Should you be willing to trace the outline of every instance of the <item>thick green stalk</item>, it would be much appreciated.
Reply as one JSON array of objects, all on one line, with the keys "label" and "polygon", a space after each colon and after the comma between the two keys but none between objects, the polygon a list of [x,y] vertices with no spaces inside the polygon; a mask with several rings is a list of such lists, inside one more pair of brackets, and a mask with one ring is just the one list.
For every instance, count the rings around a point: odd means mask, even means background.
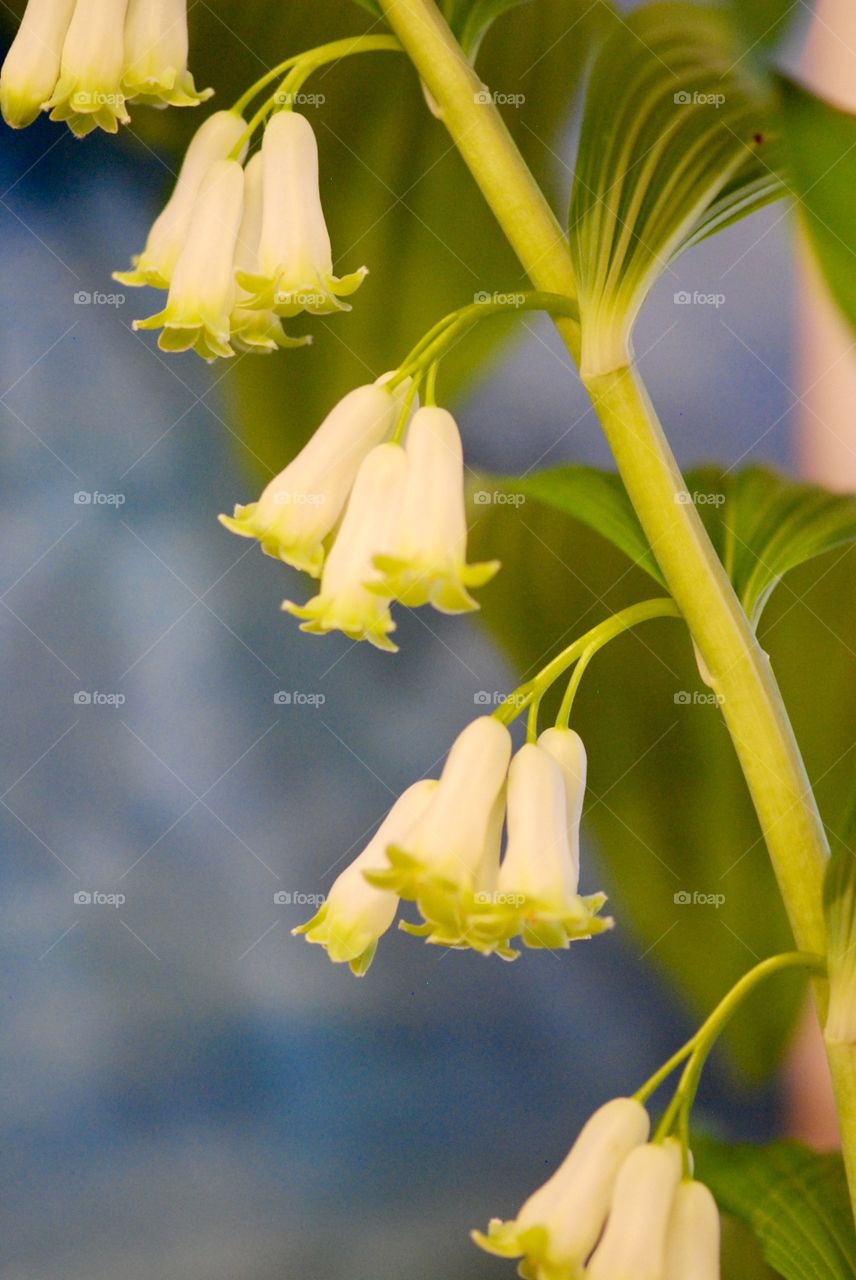
[{"label": "thick green stalk", "polygon": [[[748,783],[798,946],[802,950],[826,954],[821,895],[827,845],[813,794],[774,676],[695,510],[658,419],[634,371],[626,367],[591,380],[589,388],[628,493],[669,587],[685,618],[715,690],[722,696],[724,714]],[[388,20],[429,91],[450,134],[536,289],[575,295],[573,268],[564,235],[495,108],[469,65],[432,0],[380,0]],[[829,1052],[852,1202],[856,1212],[856,1056],[851,1048],[831,1046]],[[572,358],[579,360],[578,331],[558,325]],[[816,980],[815,992],[822,1015],[826,1002],[825,981]]]}]

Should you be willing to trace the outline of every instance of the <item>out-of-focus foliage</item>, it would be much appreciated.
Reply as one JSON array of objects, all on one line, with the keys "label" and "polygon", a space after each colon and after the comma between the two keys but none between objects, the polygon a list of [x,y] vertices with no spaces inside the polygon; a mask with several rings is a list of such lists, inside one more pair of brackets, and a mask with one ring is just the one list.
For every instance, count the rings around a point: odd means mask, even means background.
[{"label": "out-of-focus foliage", "polygon": [[641,7],[625,19],[615,19],[593,65],[586,97],[569,214],[570,247],[579,289],[584,366],[600,371],[626,359],[626,335],[652,282],[685,247],[781,195],[781,185],[761,153],[771,138],[763,82],[747,74],[728,15],[688,3],[671,0]]},{"label": "out-of-focus foliage", "polygon": [[797,202],[798,212],[829,288],[851,325],[856,327],[856,222],[853,215],[853,194],[856,189],[856,115],[836,108],[795,83],[781,79],[781,94],[786,175]]},{"label": "out-of-focus foliage", "polygon": [[[686,473],[686,500],[695,502],[707,531],[749,617],[756,625],[773,590],[787,571],[827,551],[856,540],[856,499],[848,495],[834,494],[816,485],[797,483],[762,467],[749,467],[737,472],[708,467]],[[589,467],[570,465],[532,474],[524,479],[504,481],[503,488],[541,501],[579,519],[608,538],[662,586],[666,585],[618,475]]]},{"label": "out-of-focus foliage", "polygon": [[840,1154],[819,1154],[793,1142],[779,1142],[764,1146],[721,1144],[706,1140],[696,1147],[697,1175],[711,1187],[722,1209],[743,1221],[756,1235],[765,1258],[784,1280],[849,1280],[856,1272],[856,1239],[843,1164]]},{"label": "out-of-focus foliage", "polygon": [[[680,620],[660,620],[608,645],[588,670],[575,703],[573,722],[588,746],[591,785],[586,818],[607,868],[617,926],[631,931],[649,960],[669,976],[696,1015],[705,1015],[754,960],[793,945],[754,812],[724,722],[698,672],[686,630]],[[529,497],[520,507],[497,504],[473,507],[473,554],[499,556],[504,568],[481,594],[484,620],[512,660],[516,676],[524,680],[575,637],[613,611],[652,594],[650,577],[588,528]],[[833,844],[843,837],[853,792],[852,707],[856,698],[856,552],[840,548],[790,573],[768,606],[760,633],[781,684]],[[776,999],[755,995],[724,1036],[734,1064],[750,1079],[765,1076],[777,1066],[798,1006],[803,981],[785,975],[777,979]],[[725,895],[719,906],[676,898],[680,894]]]}]

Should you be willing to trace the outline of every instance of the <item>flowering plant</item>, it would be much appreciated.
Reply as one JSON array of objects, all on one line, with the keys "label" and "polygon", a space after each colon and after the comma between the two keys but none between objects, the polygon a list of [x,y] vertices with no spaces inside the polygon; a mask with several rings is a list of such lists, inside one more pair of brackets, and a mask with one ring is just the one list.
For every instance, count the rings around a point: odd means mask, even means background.
[{"label": "flowering plant", "polygon": [[[570,1144],[566,1160],[509,1216],[472,1235],[485,1252],[517,1260],[526,1280],[711,1280],[721,1274],[720,1209],[746,1223],[775,1272],[789,1280],[856,1275],[856,1239],[843,1185],[856,1205],[856,824],[825,822],[758,626],[782,576],[856,539],[856,501],[756,469],[682,477],[643,381],[633,339],[645,298],[683,252],[777,199],[797,205],[804,235],[845,318],[856,324],[856,239],[850,206],[856,121],[775,69],[791,6],[767,0],[763,20],[741,6],[653,0],[624,17],[604,3],[580,9],[573,72],[586,72],[567,220],[561,221],[502,117],[510,97],[482,82],[482,39],[512,21],[538,41],[537,0],[362,0],[367,30],[292,50],[194,128],[166,203],[117,282],[163,293],[162,307],[134,324],[163,350],[242,365],[242,378],[299,377],[312,339],[318,368],[334,367],[339,326],[355,321],[376,277],[391,299],[396,275],[382,257],[364,266],[360,231],[344,244],[335,210],[344,185],[326,164],[305,86],[318,72],[372,58],[378,83],[396,57],[420,83],[420,125],[462,160],[520,266],[526,284],[450,297],[414,326],[382,325],[382,360],[369,377],[322,381],[323,401],[296,397],[315,429],[247,503],[223,494],[222,526],[306,576],[305,596],[281,605],[314,638],[338,633],[391,654],[402,611],[432,609],[451,616],[480,610],[526,674],[519,685],[459,732],[435,777],[413,780],[359,853],[335,878],[317,912],[292,931],[363,977],[402,906],[401,929],[433,946],[515,961],[525,949],[578,953],[577,941],[605,949],[626,905],[638,932],[663,944],[692,1004],[706,1006],[698,1031],[634,1093],[604,1102]],[[600,770],[613,744],[596,726],[616,710],[604,695],[591,721],[578,698],[591,662],[607,663],[615,640],[651,630],[650,657],[678,643],[704,686],[705,733],[718,716],[731,740],[723,775],[740,768],[782,902],[745,926],[764,955],[726,926],[759,961],[747,970],[739,947],[728,950],[700,929],[695,968],[665,942],[664,894],[624,861],[610,915],[579,846],[590,760]],[[168,0],[29,0],[0,76],[0,107],[8,125],[22,129],[44,111],[78,136],[129,127],[151,106],[199,109],[212,92],[195,88],[185,3]],[[744,1156],[696,1138],[692,1110],[707,1057],[748,995],[790,969],[809,973],[835,1092],[844,1161],[778,1148]],[[466,420],[448,410],[462,348],[484,351],[501,325],[549,316],[603,428],[618,474],[567,465],[467,486]],[[529,539],[518,565],[508,525],[526,501],[565,535],[600,536],[658,586],[568,637],[561,599],[536,606],[547,571]],[[767,1068],[785,1036],[791,1011],[760,1017]],[[710,813],[694,838],[719,844],[721,813]],[[823,1214],[808,1194],[819,1182],[836,1190]],[[706,891],[673,890],[668,912]],[[533,612],[554,629],[544,644],[534,637]],[[769,1193],[783,1202],[774,1219],[760,1212]],[[679,1071],[672,1094],[655,1112],[656,1100]],[[693,866],[681,831],[682,872]]]}]

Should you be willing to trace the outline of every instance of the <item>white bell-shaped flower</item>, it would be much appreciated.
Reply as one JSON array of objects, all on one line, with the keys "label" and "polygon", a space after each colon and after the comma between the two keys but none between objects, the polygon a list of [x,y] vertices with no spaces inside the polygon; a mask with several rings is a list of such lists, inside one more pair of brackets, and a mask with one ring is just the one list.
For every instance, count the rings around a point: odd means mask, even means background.
[{"label": "white bell-shaped flower", "polygon": [[585,1274],[587,1280],[662,1280],[665,1262],[666,1237],[675,1196],[681,1176],[682,1161],[680,1144],[669,1138],[665,1143],[640,1146],[630,1153],[622,1165],[615,1183],[605,1231],[590,1260]]},{"label": "white bell-shaped flower", "polygon": [[303,620],[301,629],[313,634],[325,634],[338,629],[353,640],[367,640],[378,648],[393,652],[398,651],[388,635],[396,628],[389,611],[389,600],[371,590],[369,584],[378,576],[372,562],[375,553],[388,545],[401,497],[406,465],[403,449],[398,444],[384,443],[375,446],[364,459],[357,474],[340,527],[324,564],[318,594],[302,606],[286,600],[281,608]]},{"label": "white bell-shaped flower", "polygon": [[165,351],[178,352],[192,349],[207,360],[234,355],[229,343],[230,320],[235,294],[233,267],[234,250],[243,210],[243,169],[237,160],[220,160],[211,166],[204,178],[192,215],[186,241],[175,268],[165,308],[147,319],[134,322],[134,329],[162,329],[157,344]]},{"label": "white bell-shaped flower", "polygon": [[491,1220],[487,1234],[472,1232],[473,1240],[485,1250],[502,1257],[525,1257],[526,1275],[542,1280],[566,1277],[576,1280],[603,1230],[619,1171],[631,1153],[647,1141],[651,1122],[645,1109],[636,1099],[615,1098],[597,1110],[586,1123],[566,1158],[549,1180],[527,1199],[513,1221]]},{"label": "white bell-shaped flower", "polygon": [[404,496],[391,552],[375,559],[384,577],[379,589],[412,608],[429,603],[443,612],[458,613],[479,608],[466,588],[481,586],[494,576],[500,566],[498,560],[469,565],[465,562],[467,534],[465,510],[463,449],[457,423],[447,410],[435,407],[423,407],[414,415],[406,436],[408,470]]},{"label": "white bell-shaped flower", "polygon": [[214,163],[227,158],[246,130],[246,122],[242,116],[232,111],[219,111],[209,116],[193,136],[185,154],[172,195],[152,226],[142,253],[132,258],[133,270],[113,273],[113,278],[124,284],[135,287],[147,285],[165,289],[169,288],[178,259],[186,243],[192,217],[203,181]]},{"label": "white bell-shaped flower", "polygon": [[83,137],[97,127],[114,134],[120,124],[129,123],[122,83],[124,60],[124,26],[128,0],[77,0],[63,46],[58,81],[44,107],[51,110],[51,119],[65,121],[76,136]]},{"label": "white bell-shaped flower", "polygon": [[402,897],[417,901],[425,920],[455,931],[471,909],[476,894],[489,892],[494,878],[506,778],[511,751],[511,739],[508,729],[492,716],[482,716],[471,722],[457,737],[449,753],[436,790],[425,813],[404,839],[388,848],[389,870],[372,877],[375,883],[395,889]]},{"label": "white bell-shaped flower", "polygon": [[263,212],[257,271],[239,273],[238,281],[251,298],[251,307],[275,311],[282,316],[292,316],[304,311],[320,315],[349,308],[340,299],[353,293],[366,277],[366,267],[340,279],[333,274],[331,245],[320,200],[317,143],[311,126],[305,117],[288,109],[276,113],[266,126],[262,146],[263,172]]},{"label": "white bell-shaped flower", "polygon": [[122,82],[126,98],[147,105],[194,106],[212,96],[213,89],[197,91],[193,77],[187,67],[189,43],[188,39],[187,0],[129,0],[125,23],[125,60]]},{"label": "white bell-shaped flower", "polygon": [[7,124],[15,128],[23,128],[33,122],[53,92],[59,77],[63,46],[75,6],[75,0],[28,0],[18,31],[9,49],[0,72],[0,109]]},{"label": "white bell-shaped flower", "polygon": [[[492,899],[485,896],[480,929],[507,937],[519,932],[525,944],[531,947],[567,947],[572,940],[589,937],[612,926],[612,920],[596,916],[606,897],[601,894],[581,898],[577,891],[579,869],[578,840],[579,805],[574,797],[569,801],[564,773],[554,757],[540,741],[524,745],[513,757],[508,776],[507,813],[507,846]],[[573,803],[575,821],[572,836],[567,813]],[[585,787],[585,768],[577,782],[577,793]]]},{"label": "white bell-shaped flower", "polygon": [[336,404],[294,460],[267,485],[257,502],[236,506],[232,517],[220,515],[221,524],[237,534],[258,539],[265,553],[320,578],[325,556],[324,541],[339,519],[360,467],[371,450],[390,436],[403,405],[404,386],[391,391],[385,386],[388,374],[374,383],[355,388]]},{"label": "white bell-shaped flower", "polygon": [[718,1209],[713,1195],[705,1185],[697,1181],[688,1180],[681,1183],[675,1195],[667,1231],[663,1280],[720,1280],[720,1221]]},{"label": "white bell-shaped flower", "polygon": [[425,780],[412,785],[395,803],[369,844],[337,878],[320,909],[311,920],[293,930],[293,934],[303,934],[308,942],[322,945],[333,963],[349,963],[352,972],[359,976],[366,972],[374,956],[378,940],[391,926],[400,901],[394,892],[372,886],[364,875],[386,866],[385,850],[388,844],[399,840],[422,815],[437,784],[433,781]]},{"label": "white bell-shaped flower", "polygon": [[[268,353],[279,348],[293,348],[311,343],[311,337],[292,337],[284,332],[280,319],[273,310],[249,309],[241,304],[245,292],[239,289],[230,320],[231,343],[235,348],[251,353]],[[258,151],[246,164],[244,172],[244,209],[235,249],[234,267],[236,274],[255,271],[257,267],[262,215],[262,156]]]}]

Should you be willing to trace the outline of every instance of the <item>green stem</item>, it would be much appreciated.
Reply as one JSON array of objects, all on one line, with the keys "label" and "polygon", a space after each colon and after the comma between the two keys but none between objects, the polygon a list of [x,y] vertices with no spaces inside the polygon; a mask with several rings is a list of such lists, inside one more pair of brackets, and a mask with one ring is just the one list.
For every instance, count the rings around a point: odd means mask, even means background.
[{"label": "green stem", "polygon": [[680,617],[680,611],[670,597],[657,597],[627,607],[598,624],[566,647],[531,680],[519,686],[493,714],[501,723],[510,724],[527,706],[540,701],[553,683],[573,664],[590,652],[596,652],[611,640],[631,629],[641,622],[662,617]]},{"label": "green stem", "polygon": [[[593,380],[589,386],[626,489],[666,580],[724,703],[724,714],[746,776],[798,947],[823,954],[826,944],[821,902],[823,875],[828,852],[821,819],[775,679],[693,506],[682,500],[687,490],[660,424],[633,370],[624,368]],[[574,295],[574,273],[564,234],[491,101],[476,101],[480,85],[433,0],[380,0],[384,13],[436,103],[453,140],[536,288]],[[856,1054],[851,1047],[830,1047],[829,1054],[852,1202],[856,1213]],[[571,356],[579,362],[579,333],[570,322],[557,325]],[[814,985],[821,1018],[828,998],[825,980],[817,979]]]},{"label": "green stem", "polygon": [[442,357],[449,345],[470,327],[479,322],[496,316],[513,314],[517,312],[544,311],[555,317],[561,317],[578,324],[579,313],[575,299],[558,294],[538,291],[513,294],[513,301],[498,301],[490,300],[476,301],[445,316],[427,331],[406,356],[389,385],[394,387],[399,382]]},{"label": "green stem", "polygon": [[[798,951],[779,954],[761,962],[742,977],[720,1002],[702,1025],[694,1037],[678,1052],[690,1055],[678,1087],[655,1132],[654,1141],[661,1141],[669,1134],[677,1117],[682,1145],[686,1155],[689,1147],[689,1118],[706,1061],[717,1039],[746,998],[770,976],[789,969],[804,968],[822,975],[825,971],[825,961],[823,956]],[[648,1086],[635,1095],[643,1100],[640,1095]]]},{"label": "green stem", "polygon": [[295,94],[309,76],[326,63],[339,61],[355,54],[379,51],[402,52],[402,46],[395,37],[387,35],[373,36],[357,36],[334,41],[289,57],[278,64],[259,79],[237,100],[232,110],[241,114],[257,94],[284,72],[288,73],[275,92],[266,99],[255,113],[231,154],[236,159],[255,131],[275,107],[278,94],[286,90]]}]

